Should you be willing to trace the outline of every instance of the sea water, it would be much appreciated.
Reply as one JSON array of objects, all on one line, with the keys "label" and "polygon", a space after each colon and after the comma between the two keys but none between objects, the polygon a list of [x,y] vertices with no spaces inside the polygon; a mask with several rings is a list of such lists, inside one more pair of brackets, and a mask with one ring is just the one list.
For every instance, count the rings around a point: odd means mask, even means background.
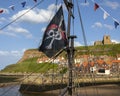
[{"label": "sea water", "polygon": [[[83,87],[73,90],[74,94],[77,94],[72,96],[120,96],[120,85],[112,84],[108,85],[101,85],[95,86]],[[20,86],[18,85],[14,86],[10,86],[2,87],[0,89],[0,96],[59,96],[59,94],[64,90],[56,90],[47,92],[39,93],[40,94],[36,93],[38,94],[34,93],[24,93],[24,94],[20,92],[19,91]],[[67,96],[66,94],[65,96]]]}]

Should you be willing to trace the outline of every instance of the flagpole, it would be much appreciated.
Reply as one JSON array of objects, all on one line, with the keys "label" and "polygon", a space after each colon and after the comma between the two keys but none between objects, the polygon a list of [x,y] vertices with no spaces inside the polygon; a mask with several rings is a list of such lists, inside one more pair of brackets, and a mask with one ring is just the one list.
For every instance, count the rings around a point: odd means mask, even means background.
[{"label": "flagpole", "polygon": [[77,37],[73,35],[73,36],[70,35],[70,31],[71,19],[71,15],[74,19],[74,15],[73,17],[72,12],[71,10],[73,6],[72,1],[73,0],[66,1],[68,0],[64,0],[64,2],[68,10],[68,21],[67,30],[68,44],[67,49],[68,63],[69,73],[69,77],[68,75],[69,79],[68,88],[67,87],[69,96],[72,96],[73,92],[72,93],[73,83],[73,79],[72,81],[73,77],[72,70],[73,69],[74,57],[74,38],[75,38]]}]

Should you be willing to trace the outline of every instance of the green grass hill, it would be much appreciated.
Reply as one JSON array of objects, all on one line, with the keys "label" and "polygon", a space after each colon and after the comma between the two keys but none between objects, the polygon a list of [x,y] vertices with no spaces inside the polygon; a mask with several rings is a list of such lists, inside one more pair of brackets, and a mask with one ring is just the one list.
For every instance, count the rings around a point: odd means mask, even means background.
[{"label": "green grass hill", "polygon": [[14,73],[18,72],[25,73],[34,72],[32,73],[37,73],[40,72],[38,73],[43,73],[47,72],[52,69],[54,68],[56,70],[58,66],[57,64],[48,63],[44,63],[40,64],[36,63],[37,59],[38,58],[30,58],[32,59],[28,59],[20,63],[14,64],[9,65],[4,68],[4,69],[0,71],[2,72],[9,72]]},{"label": "green grass hill", "polygon": [[120,54],[120,44],[111,44],[109,45],[100,45],[92,46],[84,47],[86,46],[78,47],[76,48],[77,52],[76,53],[77,57],[79,54],[83,55],[81,54],[87,54],[96,55],[94,56],[99,55],[97,56],[102,55],[115,56],[118,54]]},{"label": "green grass hill", "polygon": [[[54,70],[57,70],[58,69],[58,65],[57,64],[45,63],[39,64],[36,62],[38,57],[40,58],[41,57],[46,56],[42,53],[35,53],[38,50],[36,49],[31,49],[27,50],[27,52],[25,52],[23,57],[26,57],[24,58],[22,58],[21,62],[20,62],[16,64],[12,64],[8,66],[7,66],[2,70],[0,71],[3,72],[24,72],[29,73],[27,72],[43,73],[47,72],[52,69],[54,68]],[[87,47],[83,46],[74,48],[76,49],[75,53],[75,57],[79,56],[80,55],[87,54],[96,55],[94,56],[98,55],[96,56],[102,55],[117,56],[115,55],[120,54],[120,44],[114,44],[110,45],[103,45],[91,46]],[[33,54],[34,53],[35,57],[34,55],[34,58],[29,58],[28,59],[29,55]],[[66,56],[64,51],[62,54],[65,57]],[[42,54],[40,55],[35,55],[37,54]],[[33,52],[31,51],[35,51]]]}]

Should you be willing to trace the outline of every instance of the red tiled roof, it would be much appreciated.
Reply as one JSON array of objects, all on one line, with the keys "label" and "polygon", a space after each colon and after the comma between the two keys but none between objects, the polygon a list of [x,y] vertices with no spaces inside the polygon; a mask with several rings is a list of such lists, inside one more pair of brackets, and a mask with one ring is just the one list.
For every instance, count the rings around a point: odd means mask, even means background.
[{"label": "red tiled roof", "polygon": [[120,63],[120,60],[113,60],[112,63]]}]

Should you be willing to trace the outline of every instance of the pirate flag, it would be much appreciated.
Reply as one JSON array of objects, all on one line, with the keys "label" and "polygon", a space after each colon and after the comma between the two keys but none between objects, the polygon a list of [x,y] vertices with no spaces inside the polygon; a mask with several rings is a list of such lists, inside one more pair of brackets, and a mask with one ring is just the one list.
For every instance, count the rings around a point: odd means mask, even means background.
[{"label": "pirate flag", "polygon": [[50,58],[53,56],[67,45],[67,40],[65,32],[65,26],[63,12],[62,6],[61,6],[51,21],[48,25],[45,31],[43,38],[42,43],[39,48],[39,51],[42,51],[44,53]]}]

